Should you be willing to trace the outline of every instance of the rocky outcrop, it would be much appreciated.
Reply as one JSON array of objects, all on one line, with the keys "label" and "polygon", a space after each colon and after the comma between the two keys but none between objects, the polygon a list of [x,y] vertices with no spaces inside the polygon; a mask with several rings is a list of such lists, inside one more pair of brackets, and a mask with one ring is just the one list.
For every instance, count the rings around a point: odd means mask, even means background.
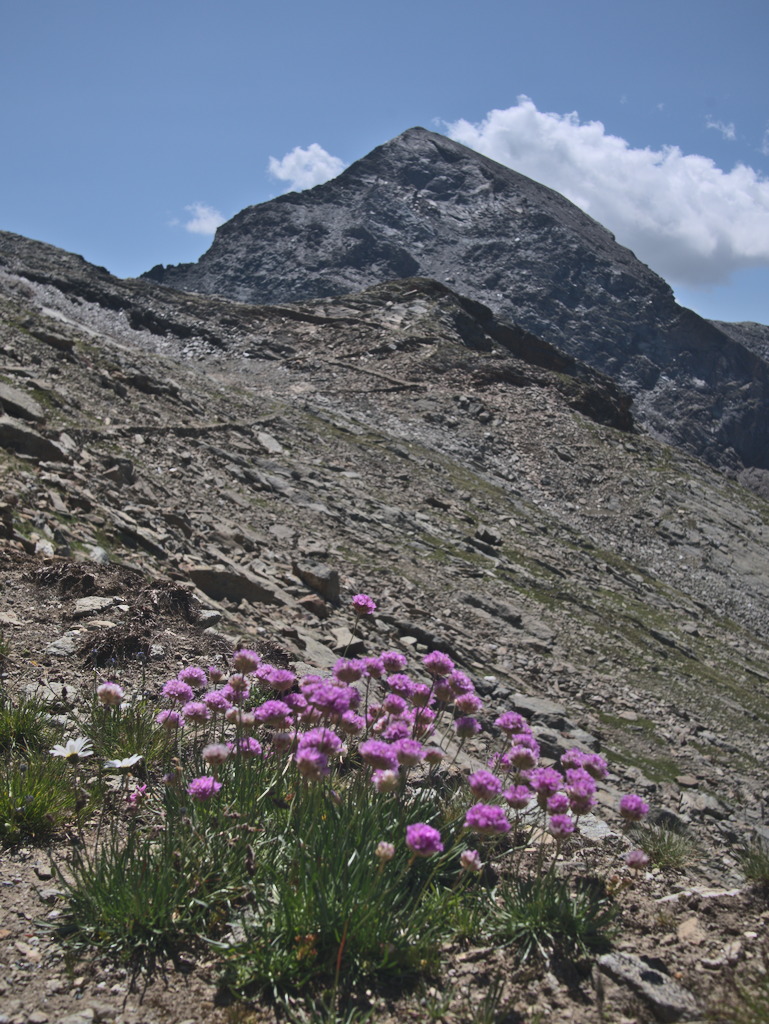
[{"label": "rocky outcrop", "polygon": [[440,135],[415,127],[373,151],[333,180],[303,193],[291,193],[245,209],[219,228],[211,248],[194,264],[153,268],[145,277],[177,289],[226,296],[245,303],[284,303],[351,292],[394,278],[429,276],[488,306],[497,315],[604,373],[635,398],[635,418],[656,435],[732,472],[749,465],[769,469],[769,369],[765,344],[755,345],[744,332],[708,322],[676,304],[670,287],[601,226],[559,194]]}]

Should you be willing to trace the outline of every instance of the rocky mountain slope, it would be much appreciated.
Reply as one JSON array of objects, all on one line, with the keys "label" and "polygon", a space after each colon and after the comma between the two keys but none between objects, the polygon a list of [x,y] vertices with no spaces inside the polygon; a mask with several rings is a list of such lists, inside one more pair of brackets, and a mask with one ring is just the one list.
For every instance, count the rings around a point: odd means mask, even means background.
[{"label": "rocky mountain slope", "polygon": [[[711,823],[725,858],[746,827],[764,829],[769,709],[768,504],[690,456],[635,430],[624,397],[610,381],[433,281],[412,278],[342,297],[267,308],[174,291],[145,281],[122,282],[58,249],[0,234],[2,544],[8,556],[121,563],[197,597],[199,624],[277,643],[286,658],[321,666],[333,661],[349,640],[344,596],[365,589],[380,605],[375,643],[446,648],[475,676],[494,706],[525,705],[553,750],[579,736],[608,750],[639,787],[686,821]],[[108,598],[80,611],[43,656],[97,664],[150,651],[157,638],[93,582],[89,597]],[[26,627],[8,591],[3,628],[20,637]]]},{"label": "rocky mountain slope", "polygon": [[194,264],[154,268],[144,276],[177,289],[224,296],[249,303],[282,303],[343,294],[395,279],[419,275],[433,278],[488,306],[498,315],[608,375],[634,398],[636,418],[654,435],[735,473],[752,466],[747,482],[765,487],[769,460],[769,369],[765,344],[754,344],[746,331],[708,322],[676,304],[667,284],[615,241],[611,234],[559,194],[438,134],[415,127],[373,151],[333,180],[302,193],[291,193],[245,209],[219,228],[211,248]]},{"label": "rocky mountain slope", "polygon": [[[622,842],[612,827],[619,792],[635,791],[650,801],[654,823],[683,833],[686,868],[657,867],[627,893],[616,951],[592,978],[521,968],[513,976],[501,950],[463,951],[452,960],[452,978],[480,1001],[489,957],[510,980],[518,1015],[596,1024],[608,1018],[657,1021],[723,1003],[730,972],[755,966],[766,913],[740,872],[739,847],[752,835],[769,838],[767,767],[769,707],[769,504],[705,463],[637,429],[625,394],[607,377],[432,279],[408,278],[345,295],[263,307],[173,290],[149,281],[119,281],[78,256],[0,232],[0,670],[6,688],[62,700],[90,692],[94,672],[115,674],[151,695],[185,663],[215,663],[243,642],[278,664],[325,669],[351,644],[349,597],[360,590],[373,594],[379,609],[349,652],[446,650],[473,678],[486,703],[484,725],[513,707],[528,717],[548,759],[576,744],[605,753],[613,767],[600,808],[581,824],[586,857],[611,880]],[[13,1023],[102,1020],[125,1024],[234,1019],[221,1002],[211,962],[167,964],[161,978],[135,985],[123,967],[104,958],[73,968],[41,919],[58,915],[49,863],[20,848],[0,864],[1,1012]],[[408,1000],[375,1018],[384,1023],[411,1019]],[[655,981],[638,1004],[638,977],[651,963]],[[479,752],[470,740],[465,767]]]}]

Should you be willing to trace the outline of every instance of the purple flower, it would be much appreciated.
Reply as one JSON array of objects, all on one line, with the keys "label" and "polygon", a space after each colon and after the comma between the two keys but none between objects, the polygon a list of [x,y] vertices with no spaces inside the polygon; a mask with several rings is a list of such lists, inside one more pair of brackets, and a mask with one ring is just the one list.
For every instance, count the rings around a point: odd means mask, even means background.
[{"label": "purple flower", "polygon": [[331,773],[328,764],[328,757],[316,748],[307,746],[296,751],[295,760],[300,774],[305,778],[311,781],[318,781]]},{"label": "purple flower", "polygon": [[508,805],[517,810],[524,809],[529,803],[533,796],[531,789],[524,785],[520,785],[507,788],[502,795]]},{"label": "purple flower", "polygon": [[448,675],[447,681],[451,687],[454,696],[467,693],[473,693],[475,689],[474,685],[469,677],[464,673],[457,669],[453,669]]},{"label": "purple flower", "polygon": [[232,705],[225,693],[221,690],[212,690],[203,695],[202,700],[209,708],[215,711],[225,711]]},{"label": "purple flower", "polygon": [[246,699],[248,695],[248,690],[237,689],[228,682],[218,691],[224,698],[226,700],[232,704],[242,704]]},{"label": "purple flower", "polygon": [[353,610],[356,615],[360,617],[371,615],[376,611],[377,606],[371,597],[365,594],[355,594],[352,599]]},{"label": "purple flower", "polygon": [[425,857],[442,852],[444,848],[439,831],[431,826],[423,823],[418,823],[407,826],[406,831],[406,844],[413,854],[421,857]]},{"label": "purple flower", "polygon": [[147,784],[136,787],[131,793],[126,796],[126,803],[129,811],[137,811],[147,796]]},{"label": "purple flower", "polygon": [[365,672],[366,668],[366,662],[360,659],[349,659],[341,658],[337,660],[332,669],[334,676],[342,683],[349,684],[361,679]]},{"label": "purple flower", "polygon": [[209,666],[207,671],[209,682],[215,686],[223,680],[224,676],[224,672],[217,666]]},{"label": "purple flower", "polygon": [[552,836],[558,840],[565,838],[574,832],[575,824],[573,820],[567,814],[556,814],[550,817],[548,825],[548,830]]},{"label": "purple flower", "polygon": [[205,672],[202,668],[195,666],[190,666],[182,669],[178,674],[178,679],[193,687],[204,687],[209,683]]},{"label": "purple flower", "polygon": [[218,782],[213,776],[202,776],[192,780],[187,787],[187,792],[192,799],[201,802],[205,802],[217,793],[222,788],[222,783]]},{"label": "purple flower", "polygon": [[383,707],[385,711],[394,716],[402,715],[407,707],[407,703],[405,699],[396,693],[389,693],[383,700]]},{"label": "purple flower", "polygon": [[448,680],[437,676],[434,681],[433,690],[433,695],[436,701],[444,705],[450,703],[454,696],[452,688]]},{"label": "purple flower", "polygon": [[365,672],[370,678],[379,679],[385,672],[385,667],[382,659],[374,656],[369,656],[363,659],[362,659],[365,665]]},{"label": "purple flower", "polygon": [[388,769],[395,770],[398,766],[397,750],[390,744],[377,740],[368,740],[360,745],[359,750],[361,757],[365,763],[376,769]]},{"label": "purple flower", "polygon": [[384,668],[387,673],[402,673],[406,668],[408,663],[406,657],[398,651],[386,651],[380,655]]},{"label": "purple flower", "polygon": [[383,739],[390,743],[395,743],[411,736],[413,727],[413,721],[408,718],[405,717],[392,720],[385,724],[384,720],[380,720],[375,727],[375,731],[380,733]]},{"label": "purple flower", "polygon": [[500,758],[500,762],[505,768],[513,767],[519,770],[528,770],[532,769],[536,766],[539,756],[539,746],[535,741],[531,744],[519,744],[515,745],[505,754]]},{"label": "purple flower", "polygon": [[[241,673],[234,673],[229,676],[227,685],[230,690],[236,691],[245,694],[249,694],[252,683],[252,679]],[[270,669],[267,665],[265,668]]]},{"label": "purple flower", "polygon": [[329,718],[338,718],[347,711],[356,708],[360,700],[360,696],[354,688],[340,685],[328,680],[322,680],[310,682],[304,680],[302,684],[302,693],[310,705],[316,708],[325,716]]},{"label": "purple flower", "polygon": [[206,745],[202,750],[202,758],[208,763],[212,765],[221,765],[227,760],[230,754],[230,748],[225,744],[219,744],[215,743]]},{"label": "purple flower", "polygon": [[380,769],[375,771],[372,776],[372,783],[376,791],[381,794],[385,794],[393,792],[399,787],[399,777],[398,772],[390,769]]},{"label": "purple flower", "polygon": [[189,701],[194,697],[194,692],[189,684],[179,678],[168,680],[163,686],[162,691],[163,695],[180,703],[184,703]]},{"label": "purple flower", "polygon": [[650,859],[647,853],[639,849],[629,851],[624,858],[627,865],[633,870],[640,871],[646,868],[650,864]]},{"label": "purple flower", "polygon": [[432,701],[432,692],[431,688],[421,683],[414,683],[410,695],[410,700],[415,707],[422,708],[428,707]]},{"label": "purple flower", "polygon": [[450,657],[441,651],[432,651],[425,656],[422,660],[423,666],[428,673],[433,676],[447,676],[454,668],[454,663]]},{"label": "purple flower", "polygon": [[492,773],[486,770],[479,770],[468,777],[468,783],[472,793],[476,800],[487,801],[491,800],[501,792],[502,788],[502,783],[500,779]]},{"label": "purple flower", "polygon": [[105,681],[97,687],[96,693],[99,700],[104,706],[119,706],[124,697],[124,691],[118,684],[110,681]]},{"label": "purple flower", "polygon": [[327,728],[320,727],[308,731],[302,734],[299,738],[298,742],[299,750],[308,747],[312,747],[320,751],[327,756],[333,756],[337,755],[342,751],[343,743],[333,731]]},{"label": "purple flower", "polygon": [[479,713],[483,708],[483,701],[474,693],[465,693],[457,696],[455,700],[455,709],[465,715],[471,714],[474,715]]},{"label": "purple flower", "polygon": [[182,712],[187,723],[192,723],[197,725],[204,724],[210,719],[211,713],[207,704],[201,701],[190,701],[183,706]]},{"label": "purple flower", "polygon": [[547,799],[560,789],[564,781],[563,777],[555,770],[548,767],[534,769],[528,772],[526,777],[529,785],[537,794],[541,798],[546,802]]},{"label": "purple flower", "polygon": [[256,719],[264,725],[275,728],[284,729],[290,728],[293,723],[293,718],[291,713],[291,709],[285,702],[278,700],[268,700],[258,708],[254,712]]},{"label": "purple flower", "polygon": [[413,767],[421,763],[424,755],[424,750],[423,745],[418,741],[413,739],[405,738],[394,744],[399,763],[405,767]]},{"label": "purple flower", "polygon": [[289,706],[293,712],[298,713],[303,711],[309,706],[307,701],[303,694],[296,692],[284,694],[282,700]]},{"label": "purple flower", "polygon": [[436,718],[436,714],[431,708],[421,708],[416,711],[414,718],[413,732],[415,737],[428,737],[434,730],[434,722]]},{"label": "purple flower", "polygon": [[582,768],[569,768],[566,772],[567,790],[566,790],[572,812],[579,815],[588,813],[596,804],[596,799],[594,795],[596,790],[596,780]]},{"label": "purple flower", "polygon": [[460,856],[460,862],[463,869],[469,872],[476,873],[480,872],[483,866],[481,860],[480,855],[477,850],[473,850],[465,849]]},{"label": "purple flower", "polygon": [[565,814],[568,812],[570,805],[569,797],[563,792],[557,792],[547,799],[547,809],[549,813],[556,816]]},{"label": "purple flower", "polygon": [[431,765],[438,765],[444,758],[446,756],[443,750],[435,746],[425,748],[424,757],[425,762]]},{"label": "purple flower", "polygon": [[241,648],[234,655],[232,660],[234,669],[237,673],[248,674],[256,671],[261,663],[261,656],[256,652],[252,650]]},{"label": "purple flower", "polygon": [[474,717],[461,717],[454,720],[453,724],[457,737],[464,739],[474,736],[482,730],[480,724]]},{"label": "purple flower", "polygon": [[256,757],[262,753],[262,746],[254,737],[246,736],[238,739],[237,742],[231,745],[232,752],[245,757]]},{"label": "purple flower", "polygon": [[286,693],[293,688],[296,683],[296,675],[292,672],[286,669],[273,668],[266,680],[267,684],[273,689],[281,693]]},{"label": "purple flower", "polygon": [[626,820],[631,821],[639,821],[643,819],[649,811],[649,805],[639,796],[635,794],[628,794],[621,798],[619,806],[620,815]]},{"label": "purple flower", "polygon": [[592,777],[599,781],[605,778],[608,773],[608,765],[606,760],[600,755],[596,753],[585,754],[583,758],[582,766]]},{"label": "purple flower", "polygon": [[561,755],[560,763],[564,769],[578,769],[583,767],[585,759],[588,755],[583,751],[578,748],[572,748]]},{"label": "purple flower", "polygon": [[392,692],[406,699],[410,698],[415,685],[411,678],[407,675],[403,673],[394,673],[387,678],[387,685]]},{"label": "purple flower", "polygon": [[481,803],[477,803],[467,810],[464,826],[470,830],[478,832],[483,835],[503,834],[510,830],[510,824],[505,815],[503,808],[496,805]]},{"label": "purple flower", "polygon": [[528,731],[528,724],[523,716],[516,712],[512,711],[508,711],[499,716],[494,723],[500,730],[510,735],[515,733]]},{"label": "purple flower", "polygon": [[156,717],[157,724],[170,731],[183,727],[184,721],[180,712],[173,710],[162,710]]},{"label": "purple flower", "polygon": [[349,735],[358,735],[365,727],[365,719],[361,716],[352,711],[347,711],[343,713],[339,722],[339,726],[343,732]]}]

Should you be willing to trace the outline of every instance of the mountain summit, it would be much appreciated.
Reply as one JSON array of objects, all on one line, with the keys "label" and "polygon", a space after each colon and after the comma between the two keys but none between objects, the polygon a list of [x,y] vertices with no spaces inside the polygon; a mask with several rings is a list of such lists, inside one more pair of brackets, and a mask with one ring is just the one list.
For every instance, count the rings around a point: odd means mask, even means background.
[{"label": "mountain summit", "polygon": [[179,290],[215,294],[250,303],[281,303],[348,293],[392,279],[418,275],[436,279],[613,378],[635,398],[634,417],[656,436],[689,450],[717,466],[738,472],[745,466],[769,471],[769,363],[728,333],[728,325],[715,325],[676,304],[671,288],[599,224],[558,193],[443,136],[417,127],[382,145],[325,184],[246,208],[218,229],[213,244],[197,263],[154,268],[145,276]]}]

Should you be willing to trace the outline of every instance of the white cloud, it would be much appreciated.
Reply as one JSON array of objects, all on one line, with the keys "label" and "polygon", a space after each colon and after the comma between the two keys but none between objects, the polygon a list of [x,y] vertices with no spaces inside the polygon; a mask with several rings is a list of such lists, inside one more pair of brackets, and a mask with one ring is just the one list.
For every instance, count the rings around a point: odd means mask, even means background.
[{"label": "white cloud", "polygon": [[289,183],[288,191],[300,191],[322,183],[340,174],[346,165],[340,158],[331,155],[317,143],[313,143],[306,149],[297,146],[280,160],[270,156],[268,172],[278,179]]},{"label": "white cloud", "polygon": [[709,114],[705,125],[709,129],[714,129],[720,132],[724,139],[731,141],[736,140],[736,132],[734,123],[725,123],[718,120],[714,120]]},{"label": "white cloud", "polygon": [[207,235],[213,235],[218,227],[225,222],[225,217],[215,209],[203,203],[198,202],[185,206],[185,210],[192,214],[191,218],[184,223],[184,228],[191,233]]},{"label": "white cloud", "polygon": [[769,181],[747,165],[737,165],[727,173],[705,156],[683,154],[677,146],[667,146],[659,150],[632,148],[625,139],[608,134],[600,121],[581,123],[577,114],[541,113],[530,99],[522,95],[514,108],[491,111],[479,125],[460,120],[447,126],[450,137],[561,192],[614,233],[619,241],[673,284],[702,285],[726,281],[732,272],[743,267],[769,265]]}]

